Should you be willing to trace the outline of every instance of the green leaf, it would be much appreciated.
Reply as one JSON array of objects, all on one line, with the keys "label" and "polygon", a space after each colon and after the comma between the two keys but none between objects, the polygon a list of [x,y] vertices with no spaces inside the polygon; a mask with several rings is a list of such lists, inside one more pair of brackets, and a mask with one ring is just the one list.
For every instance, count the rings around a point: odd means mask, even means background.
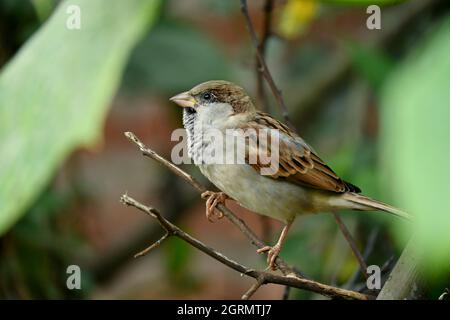
[{"label": "green leaf", "polygon": [[[69,153],[79,146],[91,145],[98,140],[101,128],[109,103],[117,88],[130,51],[154,19],[158,10],[159,1],[121,0],[78,0],[62,2],[47,22],[32,37],[2,71],[0,77],[0,234],[4,233],[23,213],[49,181],[55,171],[62,163]],[[71,30],[66,27],[66,20],[70,15],[66,12],[68,5],[78,5],[81,11],[81,30]]]},{"label": "green leaf", "polygon": [[[435,271],[447,264],[450,258],[450,150],[449,146],[450,132],[450,104],[450,15],[446,20],[430,33],[427,40],[394,72],[383,90],[382,99],[382,152],[385,175],[386,187],[390,187],[399,205],[416,216],[413,228],[425,250],[427,266]],[[412,235],[408,230],[403,230],[403,234]]]},{"label": "green leaf", "polygon": [[46,20],[50,15],[52,11],[55,6],[55,0],[31,0],[32,3],[35,9],[36,13],[38,17],[41,22]]}]

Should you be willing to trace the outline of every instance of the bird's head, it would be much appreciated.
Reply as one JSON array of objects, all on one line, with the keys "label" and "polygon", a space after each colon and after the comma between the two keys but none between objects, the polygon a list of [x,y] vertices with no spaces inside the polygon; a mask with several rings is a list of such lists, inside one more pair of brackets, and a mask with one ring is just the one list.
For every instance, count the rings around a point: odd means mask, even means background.
[{"label": "bird's head", "polygon": [[200,84],[187,91],[174,96],[169,99],[184,108],[185,115],[205,118],[209,118],[213,120],[220,118],[226,118],[233,115],[244,114],[255,111],[255,108],[250,98],[247,94],[244,89],[237,85],[227,81],[219,80],[212,80]]}]

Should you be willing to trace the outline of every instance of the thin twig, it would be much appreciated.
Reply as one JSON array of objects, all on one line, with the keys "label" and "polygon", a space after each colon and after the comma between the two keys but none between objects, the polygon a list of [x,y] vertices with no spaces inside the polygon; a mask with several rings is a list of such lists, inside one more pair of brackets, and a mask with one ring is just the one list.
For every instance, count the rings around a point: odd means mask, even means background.
[{"label": "thin twig", "polygon": [[337,212],[332,212],[333,215],[343,235],[350,247],[352,251],[360,266],[361,271],[367,280],[368,276],[367,271],[367,265],[365,262],[363,257],[358,248],[354,239],[348,229],[345,225],[340,216]]},{"label": "thin twig", "polygon": [[243,300],[249,300],[258,289],[264,284],[265,284],[266,278],[265,280],[264,274],[262,274],[255,280],[257,280],[248,290],[241,298]]},{"label": "thin twig", "polygon": [[311,291],[330,297],[338,297],[348,299],[367,300],[372,297],[360,293],[330,286],[306,279],[293,276],[282,276],[264,271],[260,271],[249,268],[227,257],[218,251],[206,245],[202,242],[188,234],[172,223],[163,217],[161,213],[156,209],[145,205],[137,201],[126,194],[121,197],[121,202],[129,206],[132,206],[142,211],[158,221],[160,225],[169,235],[178,237],[201,251],[229,267],[243,274],[251,277],[257,280],[257,285],[253,285],[246,295],[250,297],[263,283],[271,283],[290,286]]},{"label": "thin twig", "polygon": [[135,258],[141,257],[147,254],[152,250],[158,247],[164,240],[170,236],[172,235],[168,233],[165,234],[165,235],[151,245],[145,249],[134,255],[134,259]]},{"label": "thin twig", "polygon": [[256,51],[256,55],[259,61],[260,65],[260,71],[263,75],[267,82],[280,107],[283,117],[288,125],[292,128],[294,127],[290,119],[287,107],[284,101],[281,90],[277,86],[269,70],[263,55],[259,49],[260,44],[250,17],[246,0],[241,0],[241,10],[245,18],[246,22],[247,28],[249,32],[252,43]]},{"label": "thin twig", "polygon": [[[266,54],[267,43],[271,34],[272,17],[272,13],[274,5],[274,0],[266,0],[263,9],[264,13],[263,26],[262,32],[261,39],[258,46],[258,49],[265,61]],[[256,60],[255,67],[256,65],[257,95],[260,104],[263,111],[269,112],[270,110],[265,90],[261,63],[260,63],[257,55],[255,55]]]},{"label": "thin twig", "polygon": [[[290,115],[303,130],[310,127],[313,122],[309,121],[316,116],[322,109],[329,105],[324,102],[330,99],[330,93],[335,93],[334,88],[344,82],[346,78],[350,73],[354,61],[348,55],[343,52],[335,54],[328,62],[324,61],[319,68],[314,68],[313,76],[307,77],[304,82],[296,82],[292,85],[297,88],[303,84],[307,85],[307,89],[303,90],[294,90],[292,101],[296,101],[296,105],[292,107]],[[384,20],[393,22],[383,25],[383,32],[378,33],[374,33],[368,30],[363,34],[366,44],[370,44],[370,49],[386,49],[398,39],[401,34],[406,33],[410,25],[414,22],[417,17],[429,12],[442,1],[437,0],[424,0],[420,1],[407,1],[401,6],[396,6],[391,8],[383,13]],[[272,34],[273,38],[278,35]]]},{"label": "thin twig", "polygon": [[[92,253],[87,258],[86,266],[92,274],[96,280],[102,283],[106,283],[119,272],[120,272],[124,264],[129,263],[130,256],[130,252],[138,252],[149,243],[152,243],[158,239],[158,235],[159,225],[148,225],[133,233],[126,238],[112,246],[111,248],[103,252],[101,258]],[[188,194],[180,193],[183,183],[176,175],[165,175],[160,182],[161,186],[155,195],[167,204],[165,208],[165,214],[167,218],[176,220],[182,213],[183,209],[192,205],[195,200]],[[175,200],[173,194],[178,194]]]},{"label": "thin twig", "polygon": [[[241,0],[241,10],[245,18],[247,27],[251,40],[256,51],[256,56],[259,62],[258,69],[258,74],[261,73],[264,77],[269,85],[273,94],[277,101],[281,110],[283,117],[288,125],[292,128],[294,127],[290,119],[287,107],[285,104],[281,90],[277,86],[272,76],[265,60],[263,48],[265,50],[265,43],[270,32],[270,25],[266,25],[267,30],[263,33],[263,36],[261,42],[259,41],[257,36],[248,10],[247,1],[245,0]],[[336,220],[344,236],[349,243],[353,253],[362,267],[366,265],[365,264],[359,251],[350,234],[342,221],[337,219],[335,214]],[[265,9],[266,13],[266,21],[270,22],[271,12],[274,4],[267,0]],[[364,268],[364,274],[367,278],[366,268]],[[258,81],[258,88],[260,88],[259,79]]]},{"label": "thin twig", "polygon": [[[363,256],[364,261],[367,261],[373,251],[377,239],[379,234],[379,228],[377,227],[372,230],[368,237]],[[358,277],[361,271],[361,267],[359,264],[358,267],[354,272],[348,281],[343,287],[348,289],[353,288],[356,283],[358,279]]]},{"label": "thin twig", "polygon": [[289,286],[285,286],[283,293],[282,300],[289,300],[290,290],[291,292],[291,287]]},{"label": "thin twig", "polygon": [[169,221],[164,218],[158,210],[152,207],[148,207],[125,194],[121,198],[121,202],[129,206],[132,206],[142,211],[157,220],[162,228],[171,236],[175,236],[182,239],[198,249],[204,252],[217,260],[241,273],[246,274],[252,270],[243,266],[235,261],[228,258],[214,249],[205,245],[200,241],[194,238]]},{"label": "thin twig", "polygon": [[[167,167],[171,171],[178,176],[182,178],[190,184],[201,194],[207,190],[206,188],[190,175],[146,146],[131,132],[125,132],[126,137],[137,145],[144,156],[147,156],[153,159]],[[258,238],[254,232],[249,228],[243,220],[239,218],[230,210],[222,204],[218,204],[216,208],[225,215],[224,216],[240,229],[240,230],[251,242],[254,245],[258,248],[262,248],[266,246],[264,242]],[[293,275],[299,277],[303,277],[303,275],[294,268],[288,265],[281,257],[277,257],[276,263],[280,270],[285,275]]]}]

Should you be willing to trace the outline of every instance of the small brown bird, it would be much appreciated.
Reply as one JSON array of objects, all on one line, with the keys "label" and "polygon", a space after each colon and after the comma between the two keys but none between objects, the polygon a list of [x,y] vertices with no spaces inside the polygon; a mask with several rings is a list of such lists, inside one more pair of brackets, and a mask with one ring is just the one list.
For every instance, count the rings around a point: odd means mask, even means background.
[{"label": "small brown bird", "polygon": [[[183,123],[187,132],[189,156],[199,168],[202,173],[223,192],[205,192],[202,196],[208,199],[206,205],[206,214],[209,220],[215,215],[214,207],[219,203],[224,203],[227,198],[233,199],[246,208],[257,213],[282,221],[285,225],[276,244],[259,249],[258,253],[268,252],[268,263],[270,268],[275,269],[275,261],[282,247],[290,226],[297,215],[310,213],[327,212],[349,209],[366,211],[379,210],[409,219],[408,214],[388,205],[361,195],[358,187],[341,179],[300,136],[286,126],[269,115],[258,111],[250,98],[241,87],[226,81],[209,81],[198,85],[190,90],[174,96],[170,100],[184,108]],[[271,174],[261,174],[261,169],[268,166],[258,156],[261,152],[260,148],[274,149],[269,140],[265,142],[257,135],[251,137],[256,140],[256,147],[245,149],[245,163],[203,163],[202,158],[206,151],[217,148],[218,139],[209,138],[209,133],[218,131],[227,136],[230,129],[252,130],[259,132],[265,129],[272,129],[278,131],[278,169]],[[251,163],[249,159],[257,159]],[[217,217],[222,218],[220,212]]]}]

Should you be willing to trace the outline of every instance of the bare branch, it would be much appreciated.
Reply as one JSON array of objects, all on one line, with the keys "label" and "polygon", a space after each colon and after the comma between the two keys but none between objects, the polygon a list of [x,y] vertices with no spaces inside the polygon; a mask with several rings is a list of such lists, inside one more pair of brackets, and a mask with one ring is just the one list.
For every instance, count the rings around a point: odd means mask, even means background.
[{"label": "bare branch", "polygon": [[327,296],[348,299],[367,300],[372,297],[360,293],[330,286],[306,279],[293,276],[282,276],[262,271],[255,270],[247,267],[227,257],[218,251],[208,246],[202,242],[188,234],[172,223],[164,218],[158,210],[152,207],[146,206],[125,194],[121,198],[121,202],[129,206],[132,206],[142,211],[158,221],[162,228],[170,235],[178,237],[201,251],[229,267],[240,273],[251,277],[257,279],[257,283],[251,287],[244,296],[250,297],[263,283],[272,283],[290,286],[315,292]]},{"label": "bare branch", "polygon": [[264,274],[262,274],[255,280],[257,280],[249,289],[241,298],[243,300],[249,300],[258,289],[264,284],[266,280],[265,279]]},{"label": "bare branch", "polygon": [[366,279],[368,278],[367,269],[367,265],[364,259],[364,258],[360,252],[354,239],[346,226],[337,212],[332,212],[333,215],[343,235],[350,247],[352,251],[360,266],[360,269]]},{"label": "bare branch", "polygon": [[[259,41],[258,49],[264,59],[265,59],[268,40],[271,34],[272,17],[272,13],[274,5],[274,0],[265,0],[264,9],[264,16],[262,33],[260,43]],[[255,55],[256,61],[255,65],[256,69],[257,85],[257,95],[259,104],[261,105],[263,110],[267,112],[270,111],[269,103],[268,103],[264,85],[263,81],[264,81],[263,77],[262,68],[261,64],[257,55]]]},{"label": "bare branch", "polygon": [[291,292],[291,287],[289,286],[285,286],[283,293],[282,300],[289,300],[290,290]]},{"label": "bare branch", "polygon": [[[273,7],[273,1],[269,0],[266,0],[265,9],[265,23],[264,30],[261,42],[259,42],[250,16],[248,11],[247,0],[241,0],[241,10],[245,18],[247,27],[254,47],[256,51],[256,56],[258,60],[258,80],[257,84],[259,97],[265,101],[264,93],[262,84],[260,80],[260,74],[263,75],[270,87],[272,92],[276,99],[280,107],[283,116],[288,125],[292,128],[294,128],[289,116],[288,110],[283,98],[281,90],[276,85],[271,74],[264,57],[265,53],[266,42],[270,32],[271,14]],[[364,277],[368,278],[366,272],[367,268],[360,252],[342,220],[338,217],[336,213],[333,213],[341,231],[348,242],[364,273]]]},{"label": "bare branch", "polygon": [[246,274],[252,270],[228,258],[222,254],[212,248],[207,246],[200,241],[194,238],[180,229],[162,216],[157,209],[150,207],[144,205],[132,198],[125,194],[121,198],[121,202],[129,206],[132,206],[146,213],[150,216],[156,219],[164,230],[166,230],[168,234],[178,237],[182,239],[196,248],[228,266],[241,273]]},{"label": "bare branch", "polygon": [[[364,261],[368,261],[367,260],[370,256],[374,248],[379,232],[379,228],[377,227],[372,230],[368,237],[363,255],[363,256]],[[343,287],[349,289],[353,288],[356,283],[357,282],[359,273],[362,272],[360,264],[359,266],[354,272],[348,281]]]},{"label": "bare branch", "polygon": [[241,0],[241,10],[245,18],[246,22],[247,28],[249,32],[252,43],[256,51],[256,55],[259,61],[260,65],[260,71],[263,75],[267,82],[280,107],[283,117],[288,125],[293,129],[293,126],[289,116],[288,110],[283,98],[281,90],[277,86],[269,70],[263,55],[260,50],[260,44],[250,17],[246,0]]},{"label": "bare branch", "polygon": [[[147,156],[166,166],[167,168],[193,186],[200,194],[204,193],[207,189],[191,176],[169,161],[144,145],[132,132],[125,132],[125,136],[137,145],[144,156]],[[254,245],[258,248],[262,248],[266,246],[264,242],[258,238],[254,232],[249,228],[243,220],[239,218],[230,210],[222,204],[218,204],[216,208],[223,213],[225,217],[235,225],[251,242]],[[275,262],[283,274],[288,275],[293,275],[299,277],[303,277],[303,275],[285,262],[278,256]]]},{"label": "bare branch", "polygon": [[170,233],[166,233],[165,235],[151,245],[145,249],[134,255],[134,258],[137,258],[143,256],[147,254],[152,250],[160,246],[161,243],[167,238],[172,235]]},{"label": "bare branch", "polygon": [[166,159],[147,147],[138,139],[134,133],[130,132],[124,132],[125,136],[130,140],[136,144],[137,144],[144,156],[147,156],[166,166],[168,168],[174,173],[179,176],[192,185],[195,189],[201,193],[202,193],[208,190],[203,186],[194,178],[190,175],[182,170]]}]

